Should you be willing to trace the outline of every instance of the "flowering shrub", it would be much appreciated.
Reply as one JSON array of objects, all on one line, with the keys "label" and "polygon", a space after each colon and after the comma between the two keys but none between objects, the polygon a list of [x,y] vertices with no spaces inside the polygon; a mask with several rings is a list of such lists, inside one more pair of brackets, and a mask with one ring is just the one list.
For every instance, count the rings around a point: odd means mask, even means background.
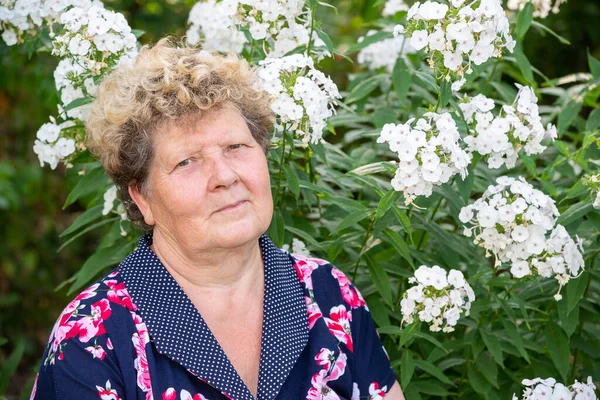
[{"label": "flowering shrub", "polygon": [[[256,69],[260,87],[271,95],[277,119],[268,159],[276,208],[268,233],[275,243],[300,257],[299,276],[319,266],[312,256],[331,261],[348,304],[368,304],[407,399],[433,398],[496,399],[521,391],[520,381],[529,376],[559,376],[564,383],[579,376],[600,377],[598,259],[598,216],[594,207],[600,208],[599,150],[598,146],[600,61],[589,55],[590,71],[553,79],[529,64],[522,45],[529,27],[553,32],[534,18],[545,16],[548,2],[508,2],[509,8],[521,11],[505,13],[500,0],[376,1],[381,17],[359,31],[340,28],[331,7],[316,1],[207,0],[192,5],[186,39],[205,51],[235,52],[246,58]],[[86,210],[61,235],[64,248],[92,230],[102,235],[97,250],[68,284],[73,292],[128,254],[138,237],[127,220],[118,192],[86,150],[84,123],[99,81],[120,63],[130,62],[137,53],[136,33],[123,16],[95,2],[21,2],[2,2],[0,24],[5,43],[30,45],[35,35],[49,34],[51,46],[45,49],[61,59],[53,75],[60,104],[57,114],[41,125],[32,144],[42,166],[67,167],[75,185],[64,205],[78,204]],[[526,381],[525,398],[590,398],[593,382],[566,387],[551,380]],[[308,297],[309,323],[320,313]],[[382,397],[384,388],[372,387],[371,395]],[[355,57],[356,63],[345,62],[343,57]],[[361,297],[346,277],[360,289]]]},{"label": "flowering shrub", "polygon": [[512,400],[559,399],[594,400],[598,399],[595,393],[596,388],[593,383],[591,376],[587,378],[587,384],[576,380],[574,384],[569,387],[557,382],[554,378],[540,379],[542,378],[536,378],[532,380],[526,378],[521,383],[527,387],[523,392],[523,396],[520,398],[513,394]]},{"label": "flowering shrub", "polygon": [[[406,291],[401,302],[401,309],[403,316],[402,322],[409,324],[413,323],[416,318],[423,322],[431,323],[429,330],[435,332],[439,331],[448,332],[453,332],[461,313],[468,317],[471,304],[475,299],[474,291],[465,280],[461,271],[452,270],[448,273],[437,265],[430,268],[424,265],[415,270],[415,276],[409,279],[409,283],[417,284]],[[445,321],[445,327],[441,327]]]}]

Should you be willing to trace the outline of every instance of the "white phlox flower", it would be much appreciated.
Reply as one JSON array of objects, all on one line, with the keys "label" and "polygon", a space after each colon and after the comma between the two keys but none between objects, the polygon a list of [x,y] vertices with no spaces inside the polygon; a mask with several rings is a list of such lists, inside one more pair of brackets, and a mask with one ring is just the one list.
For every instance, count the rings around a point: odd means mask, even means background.
[{"label": "white phlox flower", "polygon": [[[505,49],[512,53],[516,44],[509,32],[509,22],[503,9],[500,0],[487,0],[468,2],[461,0],[452,0],[449,5],[440,2],[427,0],[423,3],[417,1],[408,11],[405,32],[406,37],[410,39],[409,43],[417,50],[422,50],[429,55],[429,64],[435,71],[435,76],[441,76],[456,83],[462,80],[465,72],[468,74],[472,72],[471,64],[480,65],[491,58],[501,57]],[[461,84],[457,84],[453,87],[456,91]]]},{"label": "white phlox flower", "polygon": [[55,169],[59,162],[68,159],[70,155],[74,153],[76,149],[76,145],[73,139],[60,136],[63,128],[67,128],[71,125],[69,123],[57,124],[55,120],[51,117],[51,122],[43,124],[39,129],[36,135],[37,138],[34,143],[33,149],[39,160],[42,167],[46,163],[50,165],[51,169]]},{"label": "white phlox flower", "polygon": [[[386,71],[391,73],[398,58],[407,54],[415,53],[415,49],[410,45],[401,32],[394,30],[394,37],[373,43],[360,50],[357,56],[357,60],[359,64],[365,65],[371,70],[375,70],[384,66]],[[367,37],[376,33],[376,30],[369,30],[366,35]],[[364,38],[362,37],[357,41],[361,42]],[[401,25],[396,26],[401,27]],[[388,28],[383,29],[387,30]]]},{"label": "white phlox flower", "polygon": [[[310,253],[306,246],[306,244],[302,241],[296,238],[292,238],[291,252],[292,254],[308,256],[310,255]],[[282,250],[287,251],[285,252],[290,252],[290,247],[287,243],[282,246]]]},{"label": "white phlox flower", "polygon": [[538,100],[532,88],[517,84],[519,91],[512,105],[504,105],[496,115],[493,113],[494,101],[480,94],[472,98],[467,98],[459,105],[470,129],[470,134],[464,138],[469,153],[477,152],[486,160],[489,168],[497,169],[504,165],[509,168],[515,167],[518,157],[518,152],[522,150],[528,155],[541,153],[547,148],[540,143],[546,138],[556,139],[556,127],[549,123],[545,129],[542,124],[537,103]]},{"label": "white phlox flower", "polygon": [[414,277],[408,282],[416,284],[406,291],[400,303],[403,316],[401,324],[411,324],[416,320],[428,323],[431,331],[453,332],[461,315],[468,316],[471,304],[475,299],[474,292],[459,270],[452,270],[448,273],[442,268],[438,266],[429,267],[422,265],[415,272]]},{"label": "white phlox flower", "polygon": [[496,185],[489,186],[480,199],[460,210],[459,218],[462,223],[469,225],[466,229],[467,236],[474,238],[474,243],[484,248],[487,256],[493,255],[497,266],[508,264],[513,277],[518,279],[528,276],[554,277],[560,283],[556,299],[560,301],[562,288],[570,279],[578,277],[584,268],[581,244],[574,241],[563,226],[555,223],[559,213],[552,199],[526,182],[524,178],[499,177]]},{"label": "white phlox flower", "polygon": [[73,7],[78,7],[86,10],[92,6],[102,7],[102,3],[97,0],[92,1],[88,0],[5,0],[0,3],[0,27],[3,27],[2,38],[7,45],[10,46],[23,42],[28,39],[28,35],[37,35],[42,27],[48,27],[52,38],[54,34],[53,29],[54,24],[60,23],[60,19],[63,13]]},{"label": "white phlox flower", "polygon": [[511,10],[520,10],[524,8],[527,3],[532,3],[534,8],[533,15],[534,17],[545,18],[549,15],[550,12],[557,13],[559,12],[559,7],[561,4],[566,2],[566,0],[508,0],[507,4],[507,8]]},{"label": "white phlox flower", "polygon": [[541,379],[543,378],[525,379],[521,382],[525,387],[521,398],[517,397],[514,393],[512,399],[515,400],[565,400],[569,399],[582,400],[597,400],[598,398],[595,393],[596,388],[594,384],[591,376],[589,376],[586,383],[576,381],[569,388],[563,384],[558,382],[553,378]]},{"label": "white phlox flower", "polygon": [[287,57],[266,59],[259,63],[258,75],[260,82],[260,87],[273,97],[272,108],[284,129],[294,131],[303,138],[304,143],[319,143],[322,139],[322,132],[326,125],[326,120],[334,114],[336,101],[340,96],[337,87],[331,79],[315,68],[313,60],[306,55],[295,54]]},{"label": "white phlox flower", "polygon": [[464,180],[467,174],[467,168],[472,158],[459,146],[460,136],[455,122],[449,113],[426,113],[424,117],[415,122],[411,119],[406,124],[385,124],[377,140],[378,143],[387,143],[392,151],[398,154],[399,166],[391,183],[394,189],[403,192],[407,203],[411,203],[417,196],[431,196],[434,185],[440,185],[449,181],[455,175],[459,173]]}]

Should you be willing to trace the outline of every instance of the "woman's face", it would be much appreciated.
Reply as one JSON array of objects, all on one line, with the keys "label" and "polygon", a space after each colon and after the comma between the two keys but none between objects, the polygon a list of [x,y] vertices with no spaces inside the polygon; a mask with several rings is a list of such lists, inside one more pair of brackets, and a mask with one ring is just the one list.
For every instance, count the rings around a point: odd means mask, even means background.
[{"label": "woman's face", "polygon": [[246,244],[256,239],[269,228],[272,216],[273,205],[266,157],[260,145],[256,142],[240,112],[230,106],[214,111],[193,123],[181,125],[168,124],[158,131],[153,138],[154,158],[150,170],[148,195],[144,196],[130,185],[130,192],[144,216],[146,223],[154,226],[155,236],[158,231],[169,240],[192,251],[213,250],[221,248],[231,248]]}]

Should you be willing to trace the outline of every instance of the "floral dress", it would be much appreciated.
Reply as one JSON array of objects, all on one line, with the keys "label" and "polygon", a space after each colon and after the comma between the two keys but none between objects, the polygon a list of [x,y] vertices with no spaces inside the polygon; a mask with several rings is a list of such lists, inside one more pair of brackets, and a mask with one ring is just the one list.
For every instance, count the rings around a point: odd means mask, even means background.
[{"label": "floral dress", "polygon": [[[227,399],[248,400],[255,399],[239,376],[194,305],[151,249],[152,235],[140,237],[138,248],[120,263],[117,268],[85,290],[66,306],[52,330],[30,399],[175,400]],[[291,255],[275,246],[264,234],[259,240],[265,271],[264,306],[257,400],[270,399],[382,399],[395,382],[396,378],[363,298],[345,275],[326,261],[306,256]]]}]

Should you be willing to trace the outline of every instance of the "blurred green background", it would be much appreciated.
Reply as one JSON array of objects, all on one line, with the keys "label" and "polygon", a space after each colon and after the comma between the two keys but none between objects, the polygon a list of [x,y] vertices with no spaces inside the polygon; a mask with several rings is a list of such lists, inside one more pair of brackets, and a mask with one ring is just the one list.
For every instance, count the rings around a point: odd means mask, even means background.
[{"label": "blurred green background", "polygon": [[[32,149],[37,129],[48,120],[48,115],[55,115],[58,97],[54,87],[53,72],[58,60],[47,53],[30,54],[25,47],[8,47],[0,42],[0,339],[0,356],[0,400],[5,392],[6,399],[27,399],[49,334],[56,318],[72,296],[66,296],[66,289],[56,290],[60,283],[74,274],[95,249],[102,232],[93,232],[80,238],[57,254],[61,241],[59,235],[82,211],[83,207],[76,203],[63,210],[62,205],[78,177],[60,165],[55,171],[41,167]],[[564,45],[554,38],[531,28],[525,41],[525,51],[532,64],[551,79],[574,73],[588,70],[586,51],[600,59],[600,0],[571,0],[561,6],[559,15],[551,15],[543,22],[571,42],[570,46]],[[187,17],[194,1],[139,1],[104,1],[107,7],[123,13],[132,27],[146,32],[141,39],[142,43],[154,42],[166,35],[185,35]],[[339,9],[337,15],[329,8],[321,8],[320,21],[327,21],[323,28],[333,40],[335,46],[342,51],[373,26],[383,6],[374,6],[375,0],[331,2]],[[343,90],[348,72],[356,70],[358,66],[340,58],[334,61],[328,60],[320,66]]]}]

